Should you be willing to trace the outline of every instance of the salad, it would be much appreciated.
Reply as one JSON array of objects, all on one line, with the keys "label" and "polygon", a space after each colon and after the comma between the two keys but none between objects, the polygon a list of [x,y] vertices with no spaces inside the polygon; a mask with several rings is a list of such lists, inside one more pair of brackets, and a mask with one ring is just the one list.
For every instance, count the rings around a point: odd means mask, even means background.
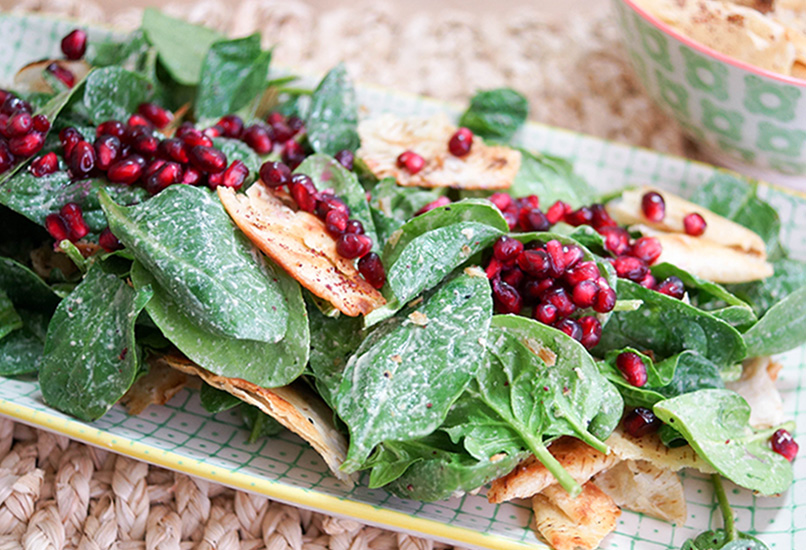
[{"label": "salad", "polygon": [[200,380],[200,401],[211,414],[238,407],[254,439],[292,429],[320,453],[336,476],[352,484],[365,472],[370,486],[427,502],[489,486],[490,501],[531,498],[538,532],[556,549],[596,548],[626,508],[674,522],[686,521],[678,470],[691,467],[712,475],[726,525],[686,543],[686,550],[764,548],[763,543],[736,530],[721,478],[766,496],[787,491],[798,446],[773,383],[780,366],[769,357],[806,342],[801,305],[806,288],[806,265],[790,257],[779,241],[779,216],[743,181],[723,173],[699,188],[689,200],[646,186],[599,197],[564,160],[507,145],[529,114],[525,99],[511,89],[480,91],[457,123],[444,116],[362,118],[349,77],[341,65],[329,72],[314,90],[299,89],[292,77],[273,77],[258,34],[234,40],[147,9],[140,30],[119,41],[93,42],[79,29],[63,38],[64,59],[44,60],[19,69],[13,90],[0,91],[0,199],[3,230],[0,248],[0,375],[38,377],[46,404],[86,421],[97,420],[120,401],[134,414],[153,402],[163,402],[191,379]]}]

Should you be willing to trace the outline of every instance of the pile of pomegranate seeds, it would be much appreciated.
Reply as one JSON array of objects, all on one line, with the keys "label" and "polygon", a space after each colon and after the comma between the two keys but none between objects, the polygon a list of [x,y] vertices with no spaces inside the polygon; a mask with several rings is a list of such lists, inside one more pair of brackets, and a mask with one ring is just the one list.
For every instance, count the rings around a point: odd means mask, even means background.
[{"label": "pile of pomegranate seeds", "polygon": [[771,446],[773,451],[781,455],[789,461],[793,462],[799,450],[799,446],[795,441],[791,434],[787,431],[783,429],[778,429],[772,436],[770,440]]},{"label": "pile of pomegranate seeds", "polygon": [[627,382],[636,387],[643,387],[647,382],[647,366],[638,354],[631,352],[623,352],[618,355],[616,359],[616,365],[618,369],[624,377]]},{"label": "pile of pomegranate seeds", "polygon": [[643,407],[637,407],[624,418],[622,424],[626,432],[636,438],[640,438],[655,432],[661,427],[662,423],[651,410]]},{"label": "pile of pomegranate seeds", "polygon": [[493,244],[492,257],[486,267],[486,273],[491,282],[496,310],[500,313],[520,314],[524,307],[531,307],[533,318],[545,324],[558,328],[590,349],[600,342],[602,327],[596,316],[590,315],[576,319],[570,317],[580,310],[592,308],[596,313],[607,313],[615,307],[616,293],[601,275],[595,263],[591,261],[583,261],[583,253],[580,247],[563,245],[555,239],[547,242],[532,241],[525,246],[521,242],[510,237],[502,236]]},{"label": "pile of pomegranate seeds", "polygon": [[[50,123],[44,115],[33,116],[31,105],[10,92],[0,89],[0,174],[7,172],[15,166],[18,162],[31,157],[40,151],[44,144],[46,134],[50,128]],[[40,167],[40,171],[47,172],[48,167]],[[42,161],[46,164],[50,161]]]},{"label": "pile of pomegranate seeds", "polygon": [[65,239],[71,242],[76,242],[88,234],[90,230],[84,219],[80,206],[75,203],[68,203],[62,207],[58,214],[50,214],[45,217],[45,228],[57,243]]}]

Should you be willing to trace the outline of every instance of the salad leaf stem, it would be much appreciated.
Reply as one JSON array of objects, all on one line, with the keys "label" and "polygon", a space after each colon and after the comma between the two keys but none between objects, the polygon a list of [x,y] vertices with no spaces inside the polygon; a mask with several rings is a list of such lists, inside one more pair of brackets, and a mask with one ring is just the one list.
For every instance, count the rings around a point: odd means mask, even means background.
[{"label": "salad leaf stem", "polygon": [[560,485],[574,498],[581,493],[581,486],[550,452],[546,446],[540,441],[532,437],[530,437],[528,433],[522,432],[521,435],[535,456],[552,474]]},{"label": "salad leaf stem", "polygon": [[738,534],[732,509],[728,500],[721,474],[712,474],[712,481],[721,512],[723,517],[724,527],[728,537],[728,541],[732,541],[738,539]]}]

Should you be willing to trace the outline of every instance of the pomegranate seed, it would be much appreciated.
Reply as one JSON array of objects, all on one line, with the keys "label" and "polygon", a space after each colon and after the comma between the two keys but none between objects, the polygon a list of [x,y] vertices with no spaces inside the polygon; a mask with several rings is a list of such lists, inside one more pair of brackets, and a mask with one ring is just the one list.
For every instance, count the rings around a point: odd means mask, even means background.
[{"label": "pomegranate seed", "polygon": [[109,120],[101,123],[96,130],[96,137],[99,137],[103,135],[111,135],[121,139],[123,136],[126,128],[120,121],[114,120]]},{"label": "pomegranate seed", "polygon": [[347,223],[346,233],[361,234],[363,235],[365,232],[363,225],[359,220],[353,219],[349,219]]},{"label": "pomegranate seed", "polygon": [[510,269],[502,270],[501,275],[501,279],[512,287],[519,288],[525,276],[522,270],[517,267],[514,267]]},{"label": "pomegranate seed", "polygon": [[348,221],[348,215],[342,211],[338,210],[330,210],[326,215],[325,219],[326,229],[332,236],[337,237],[345,233]]},{"label": "pomegranate seed", "polygon": [[10,117],[6,125],[6,135],[11,138],[28,134],[33,129],[33,118],[29,113],[23,112],[19,112]]},{"label": "pomegranate seed", "polygon": [[113,183],[120,183],[130,185],[139,180],[143,172],[143,167],[133,155],[116,162],[110,166],[107,172],[107,179]]},{"label": "pomegranate seed", "polygon": [[416,174],[424,168],[426,163],[424,158],[420,155],[410,150],[406,150],[397,157],[397,166],[402,169],[404,169],[412,175]]},{"label": "pomegranate seed", "polygon": [[213,142],[208,137],[204,135],[198,130],[194,128],[190,128],[181,135],[180,139],[190,148],[197,146],[213,147]]},{"label": "pomegranate seed", "polygon": [[90,231],[89,227],[84,220],[82,210],[78,204],[71,202],[64,205],[60,211],[60,216],[67,228],[70,242],[74,242],[86,236]]},{"label": "pomegranate seed", "polygon": [[94,146],[96,157],[96,166],[100,169],[106,171],[120,156],[121,145],[120,141],[117,137],[110,135],[103,135],[95,140]]},{"label": "pomegranate seed", "polygon": [[58,171],[58,158],[54,152],[50,152],[45,155],[34,160],[31,165],[31,171],[34,177],[40,178]]},{"label": "pomegranate seed", "polygon": [[144,176],[147,178],[154,174],[163,166],[168,162],[162,159],[155,159],[150,162],[147,165],[144,169]]},{"label": "pomegranate seed", "polygon": [[82,29],[75,29],[64,37],[61,42],[61,49],[67,59],[72,60],[77,60],[83,57],[86,50],[87,40],[87,35]]},{"label": "pomegranate seed", "polygon": [[160,141],[155,137],[147,133],[142,133],[136,136],[132,144],[134,150],[143,155],[148,156],[152,156],[156,154],[159,146]]},{"label": "pomegranate seed", "polygon": [[658,193],[653,191],[643,195],[641,203],[642,212],[649,221],[655,222],[659,222],[663,220],[665,216],[665,202],[662,196]]},{"label": "pomegranate seed", "polygon": [[504,218],[508,225],[509,230],[512,231],[516,229],[518,225],[518,215],[517,210],[513,211],[509,210],[502,213]]},{"label": "pomegranate seed", "polygon": [[516,289],[499,279],[492,279],[492,292],[495,305],[498,312],[502,314],[515,314],[519,313],[522,307],[522,300],[521,296]]},{"label": "pomegranate seed", "polygon": [[153,103],[143,103],[138,106],[137,111],[158,129],[162,129],[169,125],[174,119],[173,113]]},{"label": "pomegranate seed", "polygon": [[188,132],[197,131],[193,123],[188,121],[186,121],[181,123],[174,133],[174,137],[181,138]]},{"label": "pomegranate seed", "polygon": [[502,262],[508,264],[515,262],[524,249],[523,244],[517,240],[506,236],[502,236],[493,244],[493,253],[496,258]]},{"label": "pomegranate seed", "polygon": [[191,148],[188,155],[191,165],[203,172],[213,173],[218,173],[224,171],[227,166],[227,159],[225,154],[221,151],[212,147],[198,145]]},{"label": "pomegranate seed", "polygon": [[117,238],[111,231],[108,226],[104,229],[103,229],[99,236],[98,243],[106,252],[113,252],[119,250],[123,248],[123,246]]},{"label": "pomegranate seed", "polygon": [[44,135],[38,132],[33,131],[25,135],[11,138],[8,143],[9,150],[16,156],[25,157],[29,157],[39,152],[44,144]]},{"label": "pomegranate seed", "polygon": [[181,164],[185,164],[189,162],[187,145],[181,140],[177,138],[169,138],[159,142],[157,149],[158,156],[166,160],[171,160]]},{"label": "pomegranate seed", "polygon": [[595,302],[599,289],[598,285],[593,281],[587,280],[581,282],[574,287],[572,293],[573,301],[576,306],[580,308],[587,308],[592,306]]},{"label": "pomegranate seed", "polygon": [[559,321],[555,323],[554,327],[563,332],[572,338],[577,341],[581,341],[583,334],[582,329],[579,323],[575,320],[566,318]]},{"label": "pomegranate seed", "polygon": [[618,355],[616,359],[616,366],[628,383],[637,387],[643,387],[647,381],[647,368],[640,356],[633,352],[623,352]]},{"label": "pomegranate seed", "polygon": [[238,190],[242,187],[249,174],[249,170],[245,164],[240,160],[235,160],[230,165],[223,173],[223,180],[221,186],[228,187]]},{"label": "pomegranate seed", "polygon": [[535,301],[542,298],[550,291],[555,288],[555,280],[551,278],[546,278],[544,279],[530,279],[523,285],[523,295],[529,300]]},{"label": "pomegranate seed", "polygon": [[699,213],[690,213],[684,217],[683,223],[686,234],[693,236],[701,236],[705,231],[707,227],[706,221],[704,219]]},{"label": "pomegranate seed", "polygon": [[539,197],[536,195],[532,194],[521,198],[517,200],[518,204],[521,208],[521,209],[526,208],[539,208],[540,204]]},{"label": "pomegranate seed", "polygon": [[188,185],[198,185],[202,180],[202,176],[201,172],[194,168],[189,166],[186,166],[184,171],[181,183]]},{"label": "pomegranate seed", "polygon": [[295,168],[301,164],[305,157],[305,154],[301,145],[295,141],[289,140],[284,143],[282,154],[282,160],[292,168]]},{"label": "pomegranate seed", "polygon": [[578,321],[582,330],[581,342],[585,348],[589,350],[597,346],[600,341],[602,333],[602,327],[600,321],[594,316],[586,316],[579,319]]},{"label": "pomegranate seed", "polygon": [[149,128],[152,126],[149,120],[143,116],[139,114],[132,114],[127,121],[127,125],[129,128],[136,127],[142,127]]},{"label": "pomegranate seed", "polygon": [[73,179],[80,179],[86,178],[95,166],[96,161],[95,148],[86,141],[80,140],[73,148],[69,156],[69,164]]},{"label": "pomegranate seed", "polygon": [[211,127],[207,128],[202,131],[203,135],[211,139],[215,138],[220,137],[224,134],[224,129],[221,127],[216,125]]},{"label": "pomegranate seed", "polygon": [[286,121],[290,129],[295,133],[299,132],[304,126],[304,121],[300,118],[295,115],[290,115]]},{"label": "pomegranate seed", "polygon": [[651,290],[655,289],[656,285],[656,278],[649,271],[646,275],[639,283],[643,287]]},{"label": "pomegranate seed", "polygon": [[68,88],[72,88],[75,84],[75,75],[69,70],[54,61],[48,65],[45,70],[64,84]]},{"label": "pomegranate seed", "polygon": [[533,315],[534,319],[546,325],[553,325],[558,319],[558,311],[555,306],[547,302],[542,302],[534,308]]},{"label": "pomegranate seed", "polygon": [[678,299],[682,299],[685,293],[685,287],[683,281],[679,278],[675,276],[669,276],[660,283],[657,286],[655,290],[665,295]]},{"label": "pomegranate seed", "polygon": [[336,247],[337,253],[343,257],[349,259],[359,258],[370,252],[372,245],[371,239],[365,235],[350,233],[345,233],[337,239]]},{"label": "pomegranate seed", "polygon": [[597,231],[605,227],[615,227],[617,224],[608,213],[602,204],[597,203],[591,205],[590,208],[592,215],[591,224]]},{"label": "pomegranate seed", "polygon": [[534,277],[545,277],[551,268],[551,260],[547,252],[543,250],[538,249],[536,250],[525,250],[518,256],[517,261],[518,266],[526,273]]},{"label": "pomegranate seed", "polygon": [[551,260],[551,264],[549,272],[549,275],[555,278],[562,276],[566,267],[564,249],[563,245],[559,241],[551,240],[546,243],[546,251]]},{"label": "pomegranate seed", "polygon": [[46,216],[45,221],[45,227],[48,232],[57,242],[57,243],[67,239],[69,234],[67,227],[63,219],[59,215],[54,213]]},{"label": "pomegranate seed", "polygon": [[617,296],[614,290],[610,288],[600,288],[599,292],[597,295],[596,300],[593,305],[593,309],[598,313],[607,313],[613,310],[617,300]]},{"label": "pomegranate seed", "polygon": [[617,274],[621,278],[623,278],[638,282],[642,281],[648,272],[648,268],[645,262],[637,258],[626,256],[620,256],[615,259],[613,264]]},{"label": "pomegranate seed", "polygon": [[565,215],[565,222],[573,226],[590,225],[593,219],[593,215],[590,208],[584,206],[576,210]]},{"label": "pomegranate seed", "polygon": [[244,131],[244,122],[239,116],[232,114],[223,117],[218,121],[217,126],[221,127],[225,136],[231,138],[239,139]]},{"label": "pomegranate seed", "polygon": [[473,133],[468,128],[460,127],[453,135],[450,139],[448,144],[448,148],[451,154],[457,157],[462,157],[467,155],[471,150],[473,142]]},{"label": "pomegranate seed", "polygon": [[72,127],[68,127],[59,132],[59,137],[64,153],[64,157],[68,159],[76,144],[80,142],[83,139],[78,130]]},{"label": "pomegranate seed", "polygon": [[630,250],[630,255],[631,255],[645,262],[649,265],[653,264],[660,256],[662,252],[662,247],[660,241],[654,237],[641,237],[634,242]]},{"label": "pomegranate seed", "polygon": [[353,170],[354,162],[354,154],[349,150],[345,149],[337,152],[334,156],[334,159],[342,165],[345,169],[349,170]]},{"label": "pomegranate seed", "polygon": [[605,248],[609,251],[618,256],[625,254],[629,249],[629,244],[630,236],[626,229],[618,227],[611,227],[607,226],[598,231],[605,239]]},{"label": "pomegranate seed", "polygon": [[385,270],[379,255],[373,252],[370,252],[359,259],[358,268],[361,274],[374,288],[378,289],[382,288],[385,282]]},{"label": "pomegranate seed", "polygon": [[256,124],[250,126],[243,132],[242,137],[243,141],[259,155],[267,155],[272,151],[273,145],[271,137],[268,130],[262,126]]},{"label": "pomegranate seed", "polygon": [[600,275],[598,267],[593,261],[586,261],[577,264],[570,268],[564,273],[563,278],[568,284],[574,287],[584,281],[597,279]]},{"label": "pomegranate seed", "polygon": [[550,303],[556,307],[560,318],[568,317],[574,313],[577,308],[566,290],[562,287],[555,287],[544,295],[544,300]]},{"label": "pomegranate seed", "polygon": [[661,427],[662,423],[651,410],[641,407],[637,407],[626,416],[623,421],[623,426],[626,432],[636,438],[640,438],[655,432]]},{"label": "pomegranate seed", "polygon": [[338,210],[344,213],[349,218],[350,211],[346,204],[341,199],[330,193],[320,193],[315,210],[317,217],[324,219],[331,210]]},{"label": "pomegranate seed", "polygon": [[5,141],[0,140],[0,174],[4,173],[11,168],[14,162],[14,157],[9,150],[7,145]]},{"label": "pomegranate seed", "polygon": [[795,441],[790,433],[783,429],[778,429],[772,436],[770,440],[773,451],[781,455],[789,461],[793,462],[799,450],[799,446]]},{"label": "pomegranate seed", "polygon": [[542,232],[547,231],[552,227],[546,216],[539,208],[532,208],[526,207],[520,210],[518,220],[518,224],[523,231],[535,231]]},{"label": "pomegranate seed", "polygon": [[546,216],[550,224],[554,225],[564,219],[566,215],[572,211],[570,205],[562,201],[556,201],[548,210],[546,213]]},{"label": "pomegranate seed", "polygon": [[8,97],[13,94],[9,91],[2,89],[0,89],[0,104]]},{"label": "pomegranate seed", "polygon": [[450,205],[452,201],[448,197],[442,196],[437,199],[427,204],[415,213],[415,217],[425,213],[426,213],[435,209]]},{"label": "pomegranate seed", "polygon": [[42,114],[38,114],[33,117],[33,129],[38,132],[42,133],[46,133],[50,130],[51,126],[50,122],[46,116]]},{"label": "pomegranate seed", "polygon": [[291,179],[291,171],[289,167],[282,163],[277,161],[272,162],[265,162],[261,167],[259,173],[261,180],[267,187],[274,188],[280,187],[289,183]]},{"label": "pomegranate seed", "polygon": [[153,173],[145,178],[145,189],[153,195],[157,194],[169,186],[181,182],[183,174],[181,165],[174,162],[166,162]]},{"label": "pomegranate seed", "polygon": [[497,277],[499,277],[503,267],[502,263],[500,261],[493,257],[488,264],[485,270],[485,273],[488,279],[491,280]]},{"label": "pomegranate seed", "polygon": [[33,113],[33,108],[29,103],[13,95],[9,95],[3,102],[2,107],[0,107],[0,113],[10,116],[18,112],[22,112]]},{"label": "pomegranate seed", "polygon": [[286,117],[282,113],[274,111],[270,113],[267,118],[267,122],[272,126],[278,123],[286,123]]},{"label": "pomegranate seed", "polygon": [[276,141],[282,143],[286,143],[290,141],[293,137],[295,133],[284,121],[279,121],[271,124],[272,131],[274,135]]},{"label": "pomegranate seed", "polygon": [[564,245],[563,248],[565,270],[572,268],[579,262],[584,258],[584,253],[581,248],[575,245]]},{"label": "pomegranate seed", "polygon": [[500,192],[495,192],[487,199],[491,202],[502,212],[506,211],[513,202],[512,197],[508,194]]},{"label": "pomegranate seed", "polygon": [[317,191],[311,179],[307,175],[301,174],[297,174],[292,176],[289,186],[290,193],[300,209],[307,212],[314,212],[317,204]]},{"label": "pomegranate seed", "polygon": [[223,172],[213,174],[209,174],[207,177],[207,184],[210,189],[215,189],[222,184],[223,180]]}]

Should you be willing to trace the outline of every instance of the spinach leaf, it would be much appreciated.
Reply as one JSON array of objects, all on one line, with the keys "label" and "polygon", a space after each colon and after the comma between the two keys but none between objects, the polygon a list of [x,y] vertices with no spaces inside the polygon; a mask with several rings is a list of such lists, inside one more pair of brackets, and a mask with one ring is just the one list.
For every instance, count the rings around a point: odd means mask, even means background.
[{"label": "spinach leaf", "polygon": [[618,279],[617,293],[620,300],[639,300],[643,303],[637,310],[614,312],[603,332],[601,343],[593,351],[603,356],[607,351],[629,347],[642,350],[652,350],[658,358],[664,359],[686,350],[695,350],[721,368],[731,366],[747,356],[746,346],[741,335],[734,327],[710,314],[684,302],[645,288],[626,279]]},{"label": "spinach leaf", "polygon": [[476,93],[471,100],[470,106],[461,117],[459,125],[469,128],[474,133],[486,139],[505,141],[510,140],[514,134],[525,122],[529,111],[528,102],[523,95],[509,88],[500,88]]},{"label": "spinach leaf", "polygon": [[209,28],[188,23],[182,20],[170,17],[153,8],[147,8],[143,13],[142,29],[150,43],[154,45],[158,52],[160,61],[175,80],[184,85],[195,85],[200,81],[203,64],[209,49],[216,42],[226,37]]},{"label": "spinach leaf", "polygon": [[806,310],[803,306],[806,295],[806,286],[790,295],[770,308],[762,318],[744,334],[744,339],[747,345],[749,356],[755,356],[770,355],[791,350],[806,342]]},{"label": "spinach leaf", "polygon": [[564,159],[548,155],[536,154],[521,149],[522,157],[521,167],[512,185],[508,191],[513,197],[520,197],[533,194],[537,195],[543,208],[546,209],[559,199],[576,208],[595,201],[596,193],[582,178],[574,173],[572,165]]},{"label": "spinach leaf", "polygon": [[178,305],[174,296],[162,288],[154,277],[136,260],[131,269],[131,279],[136,289],[151,285],[154,290],[154,297],[147,306],[147,312],[166,338],[188,357],[201,366],[221,376],[241,378],[257,385],[265,387],[277,387],[285,385],[297,378],[303,371],[307,362],[310,339],[306,312],[299,285],[280,268],[267,263],[266,270],[270,277],[276,279],[281,298],[276,305],[288,311],[287,329],[282,340],[274,344],[251,340],[226,337],[198,325],[195,318],[187,316]]},{"label": "spinach leaf", "polygon": [[373,241],[379,247],[379,242],[374,226],[374,222],[366,199],[366,195],[355,174],[347,170],[337,161],[331,157],[321,154],[314,154],[306,159],[294,172],[308,175],[313,181],[317,190],[322,191],[332,189],[334,194],[343,200],[350,209],[350,217],[358,220],[363,224],[365,232]]},{"label": "spinach leaf", "polygon": [[384,441],[414,439],[431,433],[442,423],[450,407],[464,390],[485,359],[483,340],[487,333],[492,313],[491,291],[486,277],[481,272],[473,275],[462,274],[444,283],[420,305],[391,319],[370,334],[347,363],[340,387],[333,400],[338,415],[348,426],[350,434],[349,449],[342,468],[345,472],[354,472],[361,468],[374,447]]},{"label": "spinach leaf", "polygon": [[121,120],[126,120],[131,113],[136,111],[138,106],[148,98],[150,86],[149,80],[140,75],[117,66],[111,66],[92,71],[86,78],[83,97],[83,109],[87,117],[94,125],[110,119]]},{"label": "spinach leaf", "polygon": [[341,150],[355,151],[361,142],[357,131],[358,107],[355,90],[344,65],[340,63],[326,75],[313,93],[306,123],[306,128],[309,142],[314,151],[332,156]]},{"label": "spinach leaf", "polygon": [[749,283],[730,285],[728,289],[747,302],[751,304],[758,317],[762,317],[772,306],[784,299],[794,292],[806,286],[806,263],[788,258],[783,258],[772,262],[774,269],[774,275],[765,279]]},{"label": "spinach leaf", "polygon": [[140,367],[140,358],[135,341],[134,326],[138,315],[153,294],[147,286],[136,291],[114,274],[106,273],[97,262],[76,289],[60,303],[49,325],[39,377],[41,389],[45,402],[51,406],[86,421],[92,421],[100,417],[120,399],[134,381]]},{"label": "spinach leaf", "polygon": [[0,340],[0,376],[12,376],[37,372],[43,353],[45,338],[50,318],[45,314],[19,310],[19,314],[22,319],[23,327],[12,332]]},{"label": "spinach leaf", "polygon": [[145,60],[151,48],[142,30],[137,30],[122,41],[89,41],[85,56],[85,60],[94,67],[119,66],[130,71],[143,72],[145,68]]},{"label": "spinach leaf", "polygon": [[271,57],[271,51],[262,51],[259,32],[243,38],[215,42],[208,51],[201,68],[200,79],[194,109],[197,120],[213,120],[236,111],[250,103],[264,89]]},{"label": "spinach leaf", "polygon": [[120,207],[103,191],[100,197],[112,231],[144,267],[150,271],[162,290],[170,294],[177,307],[198,326],[213,334],[263,342],[277,342],[285,335],[289,314],[279,283],[274,280],[267,261],[255,251],[250,241],[236,228],[215,195],[203,189],[182,185],[167,188],[144,204],[128,207]]},{"label": "spinach leaf", "polygon": [[224,153],[229,163],[238,160],[242,161],[250,171],[244,183],[244,189],[257,179],[260,167],[262,163],[260,158],[255,151],[244,142],[236,139],[218,137],[213,139],[214,146]]},{"label": "spinach leaf", "polygon": [[11,300],[5,292],[0,289],[0,340],[13,331],[22,328],[23,324],[22,320],[14,307],[14,305]]},{"label": "spinach leaf", "polygon": [[217,414],[231,409],[243,403],[240,399],[225,391],[213,387],[203,382],[199,392],[200,403],[205,410],[212,414]]},{"label": "spinach leaf", "polygon": [[5,291],[15,307],[50,313],[55,309],[59,302],[59,298],[41,277],[27,267],[12,259],[0,257],[0,291]]},{"label": "spinach leaf", "polygon": [[250,434],[247,440],[248,443],[253,443],[264,437],[269,437],[274,436],[282,432],[284,428],[280,423],[254,406],[242,403],[240,409],[241,415],[246,427],[250,430]]},{"label": "spinach leaf", "polygon": [[444,195],[445,189],[424,189],[417,187],[407,187],[399,186],[394,178],[386,178],[375,185],[371,191],[370,209],[379,239],[379,243],[383,245],[397,229],[414,216],[420,209]]},{"label": "spinach leaf", "polygon": [[740,486],[767,495],[783,492],[791,485],[793,476],[791,464],[782,456],[773,451],[767,442],[776,428],[756,432],[749,426],[750,408],[745,399],[734,392],[722,389],[706,389],[682,395],[657,403],[654,407],[655,414],[664,422],[671,425],[683,435],[695,451],[718,472]]},{"label": "spinach leaf", "polygon": [[722,529],[704,532],[692,539],[687,540],[683,545],[681,550],[769,550],[768,546],[757,538],[741,533],[742,539],[730,540],[726,531]]}]

